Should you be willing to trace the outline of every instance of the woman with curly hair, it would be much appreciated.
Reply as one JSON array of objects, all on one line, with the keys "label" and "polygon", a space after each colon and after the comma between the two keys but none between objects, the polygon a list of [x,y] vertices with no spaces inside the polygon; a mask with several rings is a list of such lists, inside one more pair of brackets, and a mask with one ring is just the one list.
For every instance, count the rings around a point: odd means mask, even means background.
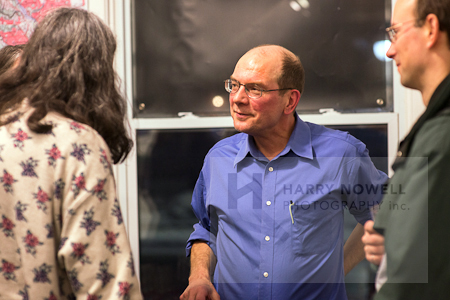
[{"label": "woman with curly hair", "polygon": [[0,299],[58,299],[141,299],[140,286],[134,270],[133,259],[115,190],[115,185],[111,164],[121,162],[126,158],[132,147],[126,126],[126,101],[119,91],[118,78],[112,66],[116,45],[112,31],[96,16],[84,10],[72,8],[60,8],[48,14],[39,24],[23,50],[17,66],[0,77]]}]

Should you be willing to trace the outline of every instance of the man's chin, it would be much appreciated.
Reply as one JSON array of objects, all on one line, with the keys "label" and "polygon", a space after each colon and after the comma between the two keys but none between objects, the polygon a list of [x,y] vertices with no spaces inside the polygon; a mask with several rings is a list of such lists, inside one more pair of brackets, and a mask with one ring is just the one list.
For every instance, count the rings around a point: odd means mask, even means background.
[{"label": "man's chin", "polygon": [[234,128],[238,131],[242,133],[248,133],[249,129],[246,125],[245,123],[239,121],[235,121],[234,119]]},{"label": "man's chin", "polygon": [[405,76],[400,75],[401,77],[400,76],[400,81],[403,86],[407,88],[413,89],[417,89],[417,88],[412,81]]}]

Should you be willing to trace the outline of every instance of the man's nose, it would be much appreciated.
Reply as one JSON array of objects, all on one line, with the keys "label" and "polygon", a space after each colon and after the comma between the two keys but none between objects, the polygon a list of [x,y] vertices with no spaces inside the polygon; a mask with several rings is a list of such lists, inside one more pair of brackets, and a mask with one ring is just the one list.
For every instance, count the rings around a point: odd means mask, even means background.
[{"label": "man's nose", "polygon": [[248,100],[248,96],[245,90],[245,86],[241,85],[236,93],[232,94],[229,95],[232,96],[232,101],[236,103],[240,103],[247,102]]},{"label": "man's nose", "polygon": [[395,54],[395,47],[393,43],[391,43],[391,44],[387,52],[386,51],[386,56],[389,58],[393,59],[393,58]]}]

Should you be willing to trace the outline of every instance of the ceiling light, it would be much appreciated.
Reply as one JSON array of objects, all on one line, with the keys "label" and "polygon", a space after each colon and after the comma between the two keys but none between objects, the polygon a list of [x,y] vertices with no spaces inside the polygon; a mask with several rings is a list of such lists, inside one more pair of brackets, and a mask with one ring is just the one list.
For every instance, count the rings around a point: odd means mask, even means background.
[{"label": "ceiling light", "polygon": [[290,5],[293,10],[298,12],[299,11],[300,11],[302,7],[301,6],[298,2],[293,0],[294,1],[290,1]]}]

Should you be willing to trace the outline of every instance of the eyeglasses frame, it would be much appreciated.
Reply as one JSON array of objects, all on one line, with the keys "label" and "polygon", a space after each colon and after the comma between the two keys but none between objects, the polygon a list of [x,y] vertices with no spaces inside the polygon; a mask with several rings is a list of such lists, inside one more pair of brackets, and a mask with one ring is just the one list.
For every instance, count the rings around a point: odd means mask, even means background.
[{"label": "eyeglasses frame", "polygon": [[417,22],[417,19],[412,19],[414,20],[409,20],[404,22],[398,23],[387,28],[386,29],[387,35],[388,33],[389,40],[393,43],[397,40],[396,36],[397,34],[397,30],[402,26],[408,23],[413,22]]},{"label": "eyeglasses frame", "polygon": [[238,92],[241,86],[244,86],[244,89],[248,97],[252,98],[253,99],[258,99],[263,96],[263,92],[267,92],[284,90],[296,89],[294,88],[288,88],[274,89],[266,90],[258,87],[261,93],[259,97],[256,97],[249,95],[249,91],[246,86],[246,84],[243,84],[238,81],[234,79],[228,79],[224,80],[224,84],[225,83],[228,81],[233,81],[238,83],[239,85],[238,90],[237,88],[236,92],[232,92],[232,90],[228,91],[226,87],[225,88],[226,91],[231,94],[234,94]]}]

